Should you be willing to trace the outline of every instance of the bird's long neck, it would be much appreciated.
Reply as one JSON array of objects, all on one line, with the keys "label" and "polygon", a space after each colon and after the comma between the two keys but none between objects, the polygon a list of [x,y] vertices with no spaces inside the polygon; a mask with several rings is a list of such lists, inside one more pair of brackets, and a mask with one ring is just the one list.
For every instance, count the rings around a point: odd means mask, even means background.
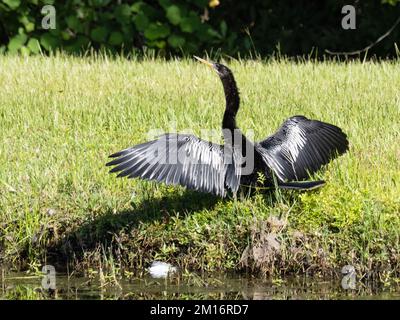
[{"label": "bird's long neck", "polygon": [[226,103],[226,107],[223,118],[222,127],[224,129],[228,129],[232,131],[237,128],[236,123],[236,115],[238,111],[240,102],[239,93],[237,87],[236,82],[232,74],[230,74],[221,79],[223,86],[225,95]]}]

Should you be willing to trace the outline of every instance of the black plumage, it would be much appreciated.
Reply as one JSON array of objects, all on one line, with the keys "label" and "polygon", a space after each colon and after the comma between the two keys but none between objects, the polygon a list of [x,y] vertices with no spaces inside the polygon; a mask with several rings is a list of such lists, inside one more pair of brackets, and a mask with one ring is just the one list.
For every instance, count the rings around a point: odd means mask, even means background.
[{"label": "black plumage", "polygon": [[192,135],[184,134],[165,134],[155,140],[134,146],[109,156],[117,159],[108,163],[109,166],[116,165],[110,172],[120,172],[117,177],[139,178],[161,182],[172,185],[182,185],[188,188],[224,196],[227,187],[235,193],[239,187],[239,182],[241,174],[241,170],[240,163],[234,161],[241,156],[235,153],[232,162],[224,161],[224,153],[223,146],[202,140]]},{"label": "black plumage", "polygon": [[277,186],[286,189],[304,190],[313,189],[324,184],[324,181],[300,181],[306,179],[330,161],[348,150],[348,139],[341,129],[334,125],[315,120],[310,120],[303,116],[294,116],[285,121],[276,133],[262,141],[254,143],[248,140],[236,126],[236,116],[240,103],[239,93],[232,72],[224,65],[217,63],[212,63],[196,57],[197,59],[213,68],[219,76],[223,85],[226,101],[226,107],[222,123],[224,145],[215,144],[198,138],[192,135],[171,133],[165,134],[152,141],[146,142],[126,149],[109,156],[115,159],[106,165],[115,167],[109,172],[119,172],[118,177],[139,178],[161,182],[171,185],[181,185],[191,189],[215,194],[224,197],[228,189],[235,195],[241,185],[255,185],[260,183],[259,172],[267,179],[262,183],[266,186],[274,186],[274,176],[276,176]]},{"label": "black plumage", "polygon": [[266,163],[282,181],[301,180],[305,179],[312,173],[318,171],[321,167],[329,162],[338,155],[345,153],[348,149],[348,142],[346,136],[340,128],[330,124],[315,120],[310,120],[303,116],[294,116],[285,121],[275,134],[258,143],[257,149],[261,154]]}]

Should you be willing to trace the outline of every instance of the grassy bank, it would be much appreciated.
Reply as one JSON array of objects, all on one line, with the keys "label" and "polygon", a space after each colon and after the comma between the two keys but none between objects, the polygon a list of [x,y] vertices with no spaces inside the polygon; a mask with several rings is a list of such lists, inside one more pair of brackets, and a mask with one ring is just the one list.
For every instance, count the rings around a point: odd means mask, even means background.
[{"label": "grassy bank", "polygon": [[144,268],[154,259],[168,261],[190,270],[255,270],[267,273],[312,273],[335,274],[346,264],[354,265],[361,276],[377,275],[385,281],[396,276],[400,265],[400,146],[400,62],[340,64],[336,63],[230,62],[241,91],[242,107],[237,120],[242,130],[253,129],[258,141],[273,132],[288,116],[299,114],[337,124],[348,134],[351,146],[348,154],[330,164],[319,177],[327,180],[327,185],[319,191],[307,193],[288,192],[256,195],[241,201],[227,200],[143,181],[115,179],[104,165],[109,154],[145,140],[150,129],[158,128],[169,131],[172,122],[178,131],[189,128],[199,135],[202,129],[219,128],[224,107],[222,88],[216,75],[201,64],[191,61],[131,61],[100,58],[42,57],[28,58],[0,56],[0,262],[12,269],[35,269],[47,262],[63,267],[95,273],[101,270],[128,275]]}]

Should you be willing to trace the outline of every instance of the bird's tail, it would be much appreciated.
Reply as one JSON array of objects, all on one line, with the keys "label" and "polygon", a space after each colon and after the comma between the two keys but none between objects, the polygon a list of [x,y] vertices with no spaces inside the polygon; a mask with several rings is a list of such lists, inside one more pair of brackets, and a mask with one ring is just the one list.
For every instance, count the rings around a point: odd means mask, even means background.
[{"label": "bird's tail", "polygon": [[312,190],[321,187],[325,185],[325,181],[321,180],[317,181],[306,181],[286,182],[279,182],[278,185],[281,189],[303,190]]}]

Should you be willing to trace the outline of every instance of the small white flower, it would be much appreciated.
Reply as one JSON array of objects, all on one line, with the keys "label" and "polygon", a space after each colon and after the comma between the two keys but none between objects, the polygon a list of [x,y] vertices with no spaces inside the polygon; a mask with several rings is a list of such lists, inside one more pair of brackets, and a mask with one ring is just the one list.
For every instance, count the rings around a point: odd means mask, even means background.
[{"label": "small white flower", "polygon": [[167,263],[158,261],[154,261],[150,267],[149,266],[148,270],[150,274],[153,278],[165,278],[170,274],[177,272],[177,268]]}]

